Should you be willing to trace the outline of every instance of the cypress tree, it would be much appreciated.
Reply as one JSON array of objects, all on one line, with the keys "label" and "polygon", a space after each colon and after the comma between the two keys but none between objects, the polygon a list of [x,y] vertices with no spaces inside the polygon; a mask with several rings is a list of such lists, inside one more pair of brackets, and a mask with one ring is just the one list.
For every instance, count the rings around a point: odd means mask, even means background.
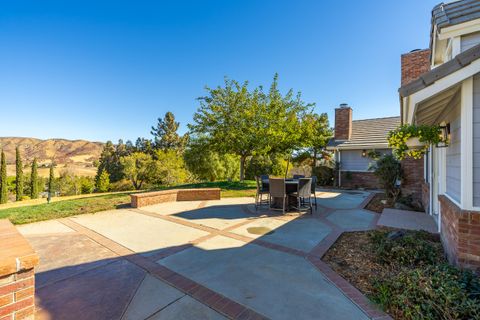
[{"label": "cypress tree", "polygon": [[7,179],[6,162],[6,158],[4,152],[2,148],[1,154],[0,175],[0,204],[7,203],[8,199]]},{"label": "cypress tree", "polygon": [[48,185],[48,201],[50,201],[51,195],[54,191],[54,165],[53,162],[50,166],[49,176]]},{"label": "cypress tree", "polygon": [[38,179],[37,164],[37,160],[35,157],[32,164],[31,173],[31,183],[30,187],[31,193],[31,199],[37,199],[39,195],[38,188]]},{"label": "cypress tree", "polygon": [[18,145],[16,148],[16,201],[21,201],[23,196],[23,169],[19,146],[18,148]]}]

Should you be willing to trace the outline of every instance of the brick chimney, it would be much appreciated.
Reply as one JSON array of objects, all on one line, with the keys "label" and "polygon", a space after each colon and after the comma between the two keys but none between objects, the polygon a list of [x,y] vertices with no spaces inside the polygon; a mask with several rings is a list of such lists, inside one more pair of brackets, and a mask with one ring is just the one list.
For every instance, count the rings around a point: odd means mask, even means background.
[{"label": "brick chimney", "polygon": [[417,49],[405,54],[401,55],[401,87],[415,80],[422,74],[426,72],[430,71],[430,49],[425,49],[421,50]]},{"label": "brick chimney", "polygon": [[335,125],[334,138],[337,140],[350,140],[352,133],[352,108],[348,106],[349,105],[345,104],[340,104],[339,108],[335,108]]}]

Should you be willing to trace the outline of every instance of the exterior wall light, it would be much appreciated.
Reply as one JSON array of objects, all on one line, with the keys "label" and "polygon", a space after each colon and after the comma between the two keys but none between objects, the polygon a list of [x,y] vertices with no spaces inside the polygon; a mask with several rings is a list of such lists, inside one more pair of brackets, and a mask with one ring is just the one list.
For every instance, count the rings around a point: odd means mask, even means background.
[{"label": "exterior wall light", "polygon": [[445,124],[447,125],[441,126],[440,126],[442,138],[442,142],[441,142],[437,144],[436,145],[437,148],[441,148],[448,147],[450,139],[450,123]]},{"label": "exterior wall light", "polygon": [[362,150],[362,157],[366,157],[367,155],[367,150],[363,149],[365,150]]}]

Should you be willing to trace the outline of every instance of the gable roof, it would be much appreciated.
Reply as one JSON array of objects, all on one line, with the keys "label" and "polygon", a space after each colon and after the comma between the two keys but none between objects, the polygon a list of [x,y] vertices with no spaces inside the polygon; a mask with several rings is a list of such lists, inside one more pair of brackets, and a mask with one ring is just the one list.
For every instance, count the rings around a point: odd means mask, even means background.
[{"label": "gable roof", "polygon": [[327,145],[327,149],[331,150],[334,149],[361,149],[384,148],[388,148],[387,136],[389,131],[396,129],[400,124],[400,116],[394,116],[396,117],[374,118],[375,119],[356,120],[352,121],[352,135],[350,140],[339,140],[331,139]]},{"label": "gable roof", "polygon": [[437,81],[463,68],[471,63],[476,60],[480,58],[480,44],[479,44],[461,53],[456,56],[451,60],[435,68],[430,71],[423,74],[417,79],[401,87],[399,91],[401,97],[406,97],[411,95],[433,84]]},{"label": "gable roof", "polygon": [[461,0],[448,3],[441,3],[434,7],[432,11],[432,26],[436,24],[437,30],[442,28],[447,27],[480,18],[480,2],[477,0]]}]

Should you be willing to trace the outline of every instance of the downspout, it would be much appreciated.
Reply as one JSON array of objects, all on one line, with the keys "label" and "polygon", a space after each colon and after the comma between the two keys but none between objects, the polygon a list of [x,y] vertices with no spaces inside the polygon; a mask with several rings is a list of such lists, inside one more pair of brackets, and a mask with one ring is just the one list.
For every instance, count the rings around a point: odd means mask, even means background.
[{"label": "downspout", "polygon": [[341,163],[341,153],[339,149],[337,147],[337,151],[336,149],[338,156],[338,179],[339,183],[338,187],[341,187],[341,167],[340,169]]}]

